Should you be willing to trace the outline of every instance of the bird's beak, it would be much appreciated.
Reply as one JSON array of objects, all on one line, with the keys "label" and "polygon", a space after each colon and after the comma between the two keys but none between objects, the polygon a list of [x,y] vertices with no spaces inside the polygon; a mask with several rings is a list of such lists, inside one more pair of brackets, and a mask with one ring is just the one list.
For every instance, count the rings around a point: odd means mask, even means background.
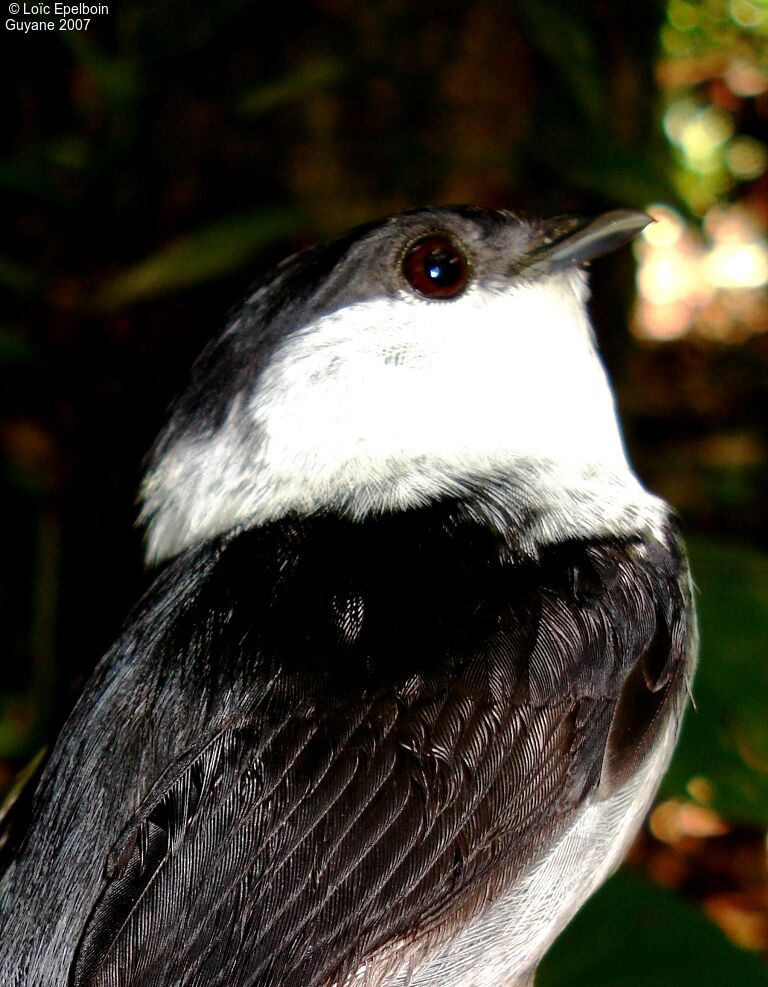
[{"label": "bird's beak", "polygon": [[546,273],[555,273],[566,268],[580,265],[612,251],[632,239],[653,221],[650,216],[640,210],[613,210],[595,218],[568,216],[556,217],[545,224],[541,238],[524,260],[523,265],[526,270],[534,269]]}]

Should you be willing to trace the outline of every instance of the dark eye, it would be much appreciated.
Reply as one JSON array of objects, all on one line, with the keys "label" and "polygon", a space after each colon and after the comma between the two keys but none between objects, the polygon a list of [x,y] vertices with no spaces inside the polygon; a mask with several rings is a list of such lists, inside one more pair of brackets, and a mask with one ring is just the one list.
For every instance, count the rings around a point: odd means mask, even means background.
[{"label": "dark eye", "polygon": [[452,239],[444,235],[433,235],[422,238],[411,244],[405,253],[402,262],[402,271],[405,278],[414,290],[424,296],[434,299],[451,299],[461,294],[467,285],[469,273],[469,266],[465,253]]}]

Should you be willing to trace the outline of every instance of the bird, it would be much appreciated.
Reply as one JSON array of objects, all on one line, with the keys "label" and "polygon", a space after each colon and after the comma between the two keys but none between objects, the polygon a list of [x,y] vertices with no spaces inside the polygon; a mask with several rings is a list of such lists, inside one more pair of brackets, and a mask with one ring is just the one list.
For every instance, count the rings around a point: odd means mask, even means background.
[{"label": "bird", "polygon": [[641,232],[650,217],[633,208],[543,220],[473,205],[417,208],[373,222],[286,259],[261,281],[198,360],[149,457],[139,496],[153,581],[81,693],[42,768],[0,825],[0,983],[12,987],[517,987],[531,985],[541,958],[586,900],[619,865],[651,804],[676,744],[698,654],[695,605],[685,549],[673,509],[643,486],[630,465],[611,387],[588,313],[587,267]]}]

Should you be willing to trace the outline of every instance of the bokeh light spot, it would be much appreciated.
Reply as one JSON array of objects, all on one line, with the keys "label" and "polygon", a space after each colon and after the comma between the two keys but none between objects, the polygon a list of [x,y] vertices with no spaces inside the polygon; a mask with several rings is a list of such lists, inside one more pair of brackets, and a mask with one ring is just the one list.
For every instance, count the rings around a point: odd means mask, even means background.
[{"label": "bokeh light spot", "polygon": [[725,82],[735,95],[745,98],[759,95],[768,89],[768,75],[751,61],[743,58],[737,58],[730,61],[724,73]]},{"label": "bokeh light spot", "polygon": [[750,0],[731,0],[729,7],[731,17],[733,21],[742,27],[749,28],[755,28],[760,26],[764,19],[765,12],[761,4],[755,3]]},{"label": "bokeh light spot", "polygon": [[733,175],[739,179],[746,181],[755,179],[765,172],[768,167],[768,151],[764,144],[754,138],[747,136],[739,136],[732,139],[728,144],[726,151],[726,162]]}]

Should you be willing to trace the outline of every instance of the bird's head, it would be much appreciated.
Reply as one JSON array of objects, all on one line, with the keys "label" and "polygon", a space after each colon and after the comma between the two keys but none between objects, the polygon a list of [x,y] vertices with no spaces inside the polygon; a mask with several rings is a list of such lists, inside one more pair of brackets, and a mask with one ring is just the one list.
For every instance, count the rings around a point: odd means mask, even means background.
[{"label": "bird's head", "polygon": [[354,517],[423,505],[434,499],[480,489],[507,490],[530,514],[544,515],[553,507],[562,519],[547,522],[559,537],[596,527],[603,517],[609,533],[628,515],[653,514],[657,502],[642,490],[628,466],[610,388],[598,355],[586,308],[585,263],[627,241],[649,222],[647,215],[626,209],[588,221],[565,217],[547,221],[525,221],[505,211],[454,207],[411,211],[355,230],[331,243],[309,249],[285,261],[252,294],[220,339],[210,346],[195,366],[192,382],[155,446],[142,490],[150,560],[158,560],[231,529],[270,521],[289,514],[331,510]]}]

